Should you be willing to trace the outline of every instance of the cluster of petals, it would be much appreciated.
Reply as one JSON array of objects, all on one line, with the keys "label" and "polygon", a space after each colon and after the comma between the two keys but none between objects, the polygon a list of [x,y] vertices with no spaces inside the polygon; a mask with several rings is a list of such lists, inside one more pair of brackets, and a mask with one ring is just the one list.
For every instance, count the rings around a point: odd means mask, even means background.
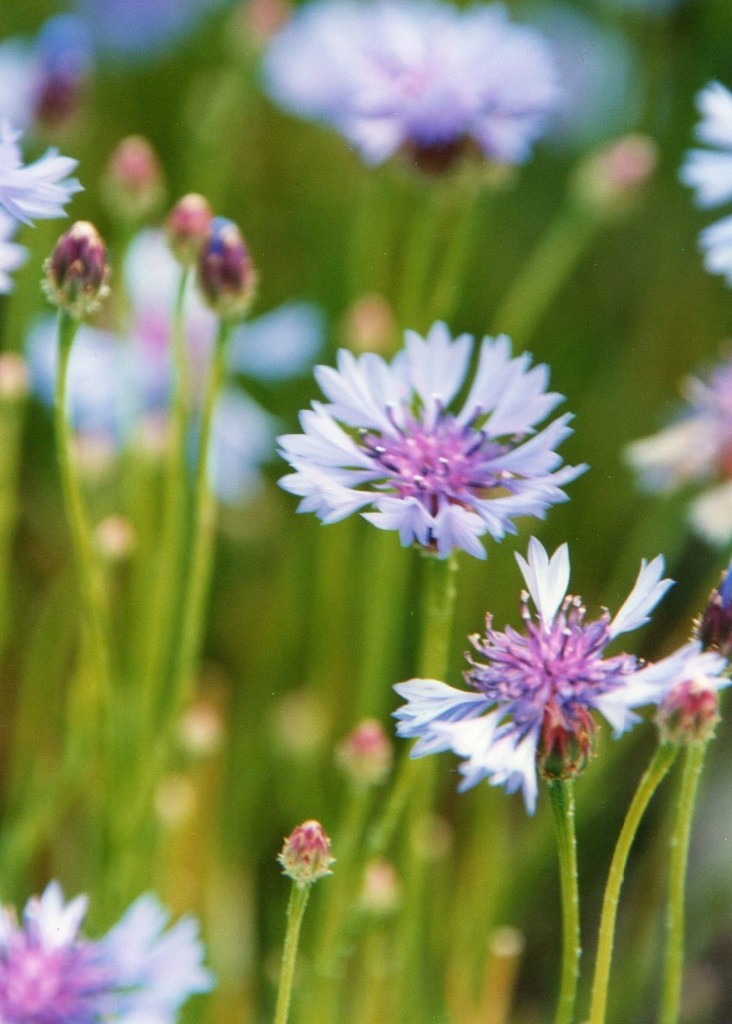
[{"label": "cluster of petals", "polygon": [[[135,442],[144,428],[161,424],[169,408],[172,382],[172,316],[181,270],[168,248],[162,231],[144,230],[129,245],[123,273],[130,310],[129,324],[118,334],[83,324],[77,333],[70,358],[68,394],[70,420],[75,430],[116,452]],[[214,413],[211,468],[213,490],[222,502],[233,504],[252,497],[262,484],[261,465],[274,454],[277,420],[233,382],[224,388]],[[234,330],[230,352],[230,372],[269,383],[295,375],[309,368],[322,341],[323,325],[318,309],[306,303],[292,302]],[[189,373],[195,406],[201,396],[217,326],[216,316],[205,306],[194,288],[188,290],[185,305]],[[53,405],[57,358],[56,325],[54,317],[44,317],[34,325],[25,343],[34,393],[46,404]]]},{"label": "cluster of petals", "polygon": [[461,10],[436,0],[318,0],[300,8],[271,42],[265,63],[265,84],[272,97],[286,109],[298,115],[326,123],[344,135],[368,163],[378,164],[403,149],[416,151],[458,146],[468,141],[486,157],[499,163],[522,164],[554,114],[560,99],[549,45],[536,30],[511,23],[502,4],[475,4]]},{"label": "cluster of petals", "polygon": [[[581,602],[567,593],[569,578],[568,546],[562,544],[551,557],[534,537],[529,544],[528,559],[516,555],[528,592],[523,597],[524,633],[507,626],[505,631],[494,630],[489,615],[485,637],[471,638],[482,660],[469,657],[470,667],[465,676],[473,691],[463,691],[433,679],[414,679],[396,686],[397,693],[408,701],[395,712],[400,737],[419,739],[411,752],[414,757],[449,750],[464,759],[460,767],[463,790],[485,779],[514,793],[521,788],[528,812],[533,813],[537,795],[537,755],[545,712],[555,708],[569,727],[598,711],[619,735],[639,720],[634,708],[658,703],[672,686],[684,679],[702,675],[715,679],[725,670],[726,660],[717,654],[703,652],[699,642],[692,642],[654,664],[643,664],[632,654],[605,655],[605,649],[616,637],[641,627],[672,581],[662,578],[664,564],[661,555],[648,564],[644,561],[630,594],[613,618],[606,610],[595,620],[587,623]],[[536,611],[532,617],[528,604],[529,595]]]},{"label": "cluster of petals", "polygon": [[691,502],[689,509],[690,520],[695,530],[712,544],[724,545],[732,538],[732,356],[717,365],[706,380],[691,376],[683,383],[683,392],[688,404],[683,415],[655,434],[638,440],[629,445],[626,451],[627,462],[637,471],[642,486],[649,491],[671,492],[693,482],[706,483],[710,485]]},{"label": "cluster of petals", "polygon": [[532,367],[530,354],[513,357],[508,337],[484,338],[479,346],[477,366],[461,408],[450,412],[451,405],[466,386],[475,343],[469,334],[452,339],[446,326],[438,321],[424,338],[409,330],[405,334],[405,346],[390,363],[371,352],[357,357],[345,349],[338,353],[338,369],[316,366],[315,377],[328,402],[316,402],[300,415],[303,432],[279,438],[281,453],[296,471],[282,478],[281,487],[302,498],[298,511],[315,513],[324,523],[333,523],[367,507],[364,518],[380,529],[398,531],[403,546],[415,543],[446,557],[456,548],[482,559],[486,553],[480,538],[487,533],[496,540],[516,530],[513,519],[526,514],[543,518],[548,507],[567,498],[561,487],[584,471],[584,466],[564,466],[555,449],[571,432],[567,413],[537,432],[535,428],[561,401],[562,395],[547,391],[548,369],[543,363]]},{"label": "cluster of petals", "polygon": [[0,910],[0,1020],[9,1024],[104,1024],[171,1024],[178,1019],[178,1011],[191,994],[210,991],[213,978],[202,964],[203,948],[198,936],[198,926],[194,918],[183,918],[168,929],[168,914],[153,895],[144,895],[134,902],[119,922],[102,939],[89,940],[80,932],[87,907],[86,897],[80,896],[66,903],[61,887],[52,881],[41,896],[29,900],[19,923],[11,909]]},{"label": "cluster of petals", "polygon": [[[696,129],[697,138],[709,148],[690,150],[680,171],[681,181],[695,190],[696,203],[703,208],[712,208],[729,202],[732,198],[732,93],[718,81],[711,81],[697,96],[697,105],[702,118]],[[704,254],[706,268],[711,272],[724,275],[728,284],[732,284],[732,216],[727,216],[701,231],[699,242]]]},{"label": "cluster of petals", "polygon": [[55,149],[49,149],[41,158],[30,164],[24,165],[19,143],[20,132],[14,131],[6,121],[0,124],[0,203],[15,219],[28,224],[35,219],[45,219],[63,217],[66,213],[64,207],[81,188],[77,180],[69,177],[78,163],[74,159],[60,155]]}]

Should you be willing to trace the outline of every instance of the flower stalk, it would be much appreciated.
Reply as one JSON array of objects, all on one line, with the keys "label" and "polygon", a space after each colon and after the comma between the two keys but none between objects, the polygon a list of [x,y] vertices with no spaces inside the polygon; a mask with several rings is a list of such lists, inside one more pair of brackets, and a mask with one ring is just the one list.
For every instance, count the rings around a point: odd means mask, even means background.
[{"label": "flower stalk", "polygon": [[581,954],[578,881],[575,827],[575,806],[573,781],[556,779],[548,783],[554,822],[559,864],[563,927],[563,950],[560,988],[555,1016],[555,1024],[572,1024],[574,1012]]}]

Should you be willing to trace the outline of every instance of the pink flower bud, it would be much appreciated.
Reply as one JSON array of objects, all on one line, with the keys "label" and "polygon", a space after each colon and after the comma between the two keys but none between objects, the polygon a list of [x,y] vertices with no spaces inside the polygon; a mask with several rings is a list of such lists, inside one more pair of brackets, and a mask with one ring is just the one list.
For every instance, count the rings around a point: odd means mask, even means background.
[{"label": "pink flower bud", "polygon": [[338,764],[354,783],[364,785],[377,785],[384,782],[389,773],[393,758],[392,745],[381,723],[374,719],[365,719],[345,739],[338,747],[336,754]]},{"label": "pink flower bud", "polygon": [[306,886],[327,875],[332,874],[330,867],[334,862],[331,852],[330,841],[319,822],[312,819],[298,826],[285,840],[283,848],[277,859],[282,866],[284,873],[300,886]]},{"label": "pink flower bud", "polygon": [[554,701],[550,701],[545,709],[537,752],[538,769],[541,775],[548,780],[563,781],[574,779],[583,771],[594,751],[597,728],[589,711],[583,707],[575,708],[571,716]]},{"label": "pink flower bud", "polygon": [[76,319],[80,320],[96,310],[100,302],[109,293],[107,282],[109,271],[105,246],[94,225],[85,221],[77,221],[60,239],[44,266],[45,273],[44,290],[52,303],[67,311]]},{"label": "pink flower bud", "polygon": [[138,135],[132,135],[123,139],[112,153],[106,169],[103,188],[109,206],[120,219],[137,223],[143,221],[159,207],[164,198],[165,190],[163,174],[156,152],[147,139]]},{"label": "pink flower bud", "polygon": [[704,676],[700,675],[675,685],[660,703],[657,714],[657,722],[663,742],[684,746],[705,742],[713,736],[716,725],[719,719],[717,691],[711,681]]},{"label": "pink flower bud", "polygon": [[179,262],[186,266],[195,262],[207,237],[212,219],[212,212],[208,201],[204,196],[194,193],[189,193],[181,198],[175,205],[166,219],[165,228],[169,247]]}]

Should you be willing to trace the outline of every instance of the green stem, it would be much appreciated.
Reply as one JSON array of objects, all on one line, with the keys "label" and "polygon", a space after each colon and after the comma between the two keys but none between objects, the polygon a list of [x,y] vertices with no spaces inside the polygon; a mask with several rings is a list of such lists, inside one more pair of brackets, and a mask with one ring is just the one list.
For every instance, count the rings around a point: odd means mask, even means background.
[{"label": "green stem", "polygon": [[431,289],[431,298],[427,305],[429,324],[437,318],[448,322],[459,300],[466,267],[476,232],[479,219],[478,205],[481,193],[477,183],[471,182],[458,189],[457,206],[448,226],[450,233],[445,246],[444,258],[435,276],[435,282]]},{"label": "green stem", "polygon": [[172,349],[174,380],[172,396],[170,453],[166,471],[163,512],[162,535],[148,624],[144,660],[141,668],[143,680],[142,690],[144,703],[152,701],[155,689],[161,685],[161,676],[169,666],[172,649],[172,634],[175,615],[175,603],[180,584],[186,532],[186,445],[188,429],[189,390],[184,311],[184,300],[190,272],[183,270],[175,302],[172,325]]},{"label": "green stem", "polygon": [[674,830],[671,841],[669,869],[669,883],[666,928],[665,972],[661,1007],[660,1024],[677,1024],[679,1019],[684,956],[685,896],[685,884],[692,822],[697,793],[706,750],[706,743],[694,743],[686,750]]},{"label": "green stem", "polygon": [[596,233],[599,221],[574,201],[568,200],[560,210],[556,218],[520,271],[494,319],[492,333],[505,332],[518,344],[525,343]]},{"label": "green stem", "polygon": [[549,790],[554,819],[560,875],[563,928],[563,951],[560,989],[555,1016],[555,1024],[573,1024],[581,952],[577,861],[576,848],[574,791],[572,781],[549,781]]},{"label": "green stem", "polygon": [[617,909],[628,856],[640,822],[650,800],[658,786],[668,771],[676,756],[678,747],[663,743],[658,749],[640,782],[627,813],[611,862],[603,901],[592,990],[590,1015],[588,1024],[605,1024],[608,988],[612,957]]},{"label": "green stem", "polygon": [[201,412],[200,434],[194,483],[192,520],[194,525],[191,559],[183,596],[182,619],[179,635],[180,643],[173,679],[173,698],[168,707],[173,716],[184,704],[190,686],[204,625],[206,601],[209,587],[215,532],[216,502],[209,483],[212,424],[216,404],[226,373],[228,341],[231,331],[231,321],[221,319],[214,349],[207,387]]},{"label": "green stem", "polygon": [[110,661],[104,611],[106,602],[102,575],[95,559],[91,532],[85,510],[79,481],[73,465],[71,433],[66,413],[69,357],[71,353],[73,340],[79,325],[65,310],[60,310],[58,321],[58,363],[56,379],[54,417],[57,453],[63,494],[77,567],[84,619],[89,638],[98,684],[104,694],[110,685]]},{"label": "green stem", "polygon": [[13,586],[11,570],[14,538],[19,515],[18,479],[24,418],[26,404],[25,395],[19,393],[0,397],[0,656],[4,653],[9,634],[12,615],[11,593]]},{"label": "green stem", "polygon": [[310,885],[302,886],[293,882],[287,912],[287,925],[282,960],[279,986],[274,1020],[274,1024],[287,1024],[289,1013],[294,973],[297,955],[301,925],[310,890]]}]

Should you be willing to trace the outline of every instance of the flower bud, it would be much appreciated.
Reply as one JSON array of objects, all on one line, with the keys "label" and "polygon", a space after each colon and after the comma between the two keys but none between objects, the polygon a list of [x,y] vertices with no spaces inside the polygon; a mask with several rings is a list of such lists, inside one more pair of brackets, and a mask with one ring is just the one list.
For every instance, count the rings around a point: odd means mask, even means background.
[{"label": "flower bud", "polygon": [[712,738],[719,717],[717,692],[711,681],[702,674],[674,686],[660,703],[657,714],[657,722],[663,742],[684,746],[705,742]]},{"label": "flower bud", "polygon": [[165,192],[163,174],[156,152],[146,138],[138,135],[132,135],[123,139],[113,152],[107,165],[102,185],[104,194],[110,210],[121,220],[134,223],[142,222],[158,208],[163,200]]},{"label": "flower bud", "polygon": [[30,375],[26,361],[22,356],[14,352],[0,353],[0,402],[18,402],[27,396],[30,385]]},{"label": "flower bud", "polygon": [[716,651],[729,659],[732,654],[732,562],[722,576],[719,587],[712,591],[707,605],[697,625],[697,636],[705,650]]},{"label": "flower bud", "polygon": [[133,554],[136,544],[136,532],[131,522],[123,516],[114,514],[106,517],[97,524],[94,533],[96,548],[106,561],[116,563],[123,562]]},{"label": "flower bud", "polygon": [[195,262],[207,237],[212,219],[212,212],[208,201],[204,196],[194,193],[189,193],[181,198],[175,205],[166,219],[165,228],[169,247],[180,263],[187,267]]},{"label": "flower bud", "polygon": [[379,858],[370,862],[365,868],[361,893],[359,903],[364,912],[379,918],[388,917],[398,910],[402,896],[402,886],[394,865],[386,859]]},{"label": "flower bud", "polygon": [[337,749],[336,758],[339,765],[356,785],[377,785],[384,782],[389,773],[393,758],[392,745],[381,723],[374,719],[365,719],[344,739]]},{"label": "flower bud", "polygon": [[94,225],[85,221],[77,221],[58,241],[51,255],[44,264],[45,277],[44,289],[49,300],[60,308],[68,311],[75,319],[80,320],[96,310],[109,291],[107,283],[109,271],[105,246]]},{"label": "flower bud", "polygon": [[311,819],[298,826],[285,840],[283,848],[277,858],[283,869],[283,873],[289,877],[299,886],[306,886],[331,873],[330,867],[334,862],[331,852],[330,841],[319,822]]},{"label": "flower bud", "polygon": [[253,299],[256,280],[256,275],[246,246],[236,225],[226,218],[216,217],[211,220],[206,238],[198,260],[198,270],[199,284],[205,301],[220,318],[236,318],[245,315]]},{"label": "flower bud", "polygon": [[585,768],[594,751],[597,728],[588,710],[582,707],[574,709],[572,718],[553,701],[549,701],[545,710],[537,752],[538,769],[542,776],[551,781],[567,781],[576,778]]},{"label": "flower bud", "polygon": [[347,311],[343,323],[342,331],[346,344],[358,352],[372,351],[377,352],[384,352],[392,346],[397,335],[394,317],[391,307],[384,297],[376,293],[368,293],[356,299]]},{"label": "flower bud", "polygon": [[621,214],[652,176],[658,160],[658,148],[651,138],[641,134],[630,134],[613,141],[590,154],[579,166],[573,182],[576,197],[584,205],[598,214],[612,217],[616,214]]},{"label": "flower bud", "polygon": [[33,95],[33,112],[36,123],[47,129],[55,129],[64,124],[75,114],[92,62],[92,47],[87,26],[83,19],[72,14],[62,14],[51,18],[46,22],[38,37],[38,63],[37,78]]}]

